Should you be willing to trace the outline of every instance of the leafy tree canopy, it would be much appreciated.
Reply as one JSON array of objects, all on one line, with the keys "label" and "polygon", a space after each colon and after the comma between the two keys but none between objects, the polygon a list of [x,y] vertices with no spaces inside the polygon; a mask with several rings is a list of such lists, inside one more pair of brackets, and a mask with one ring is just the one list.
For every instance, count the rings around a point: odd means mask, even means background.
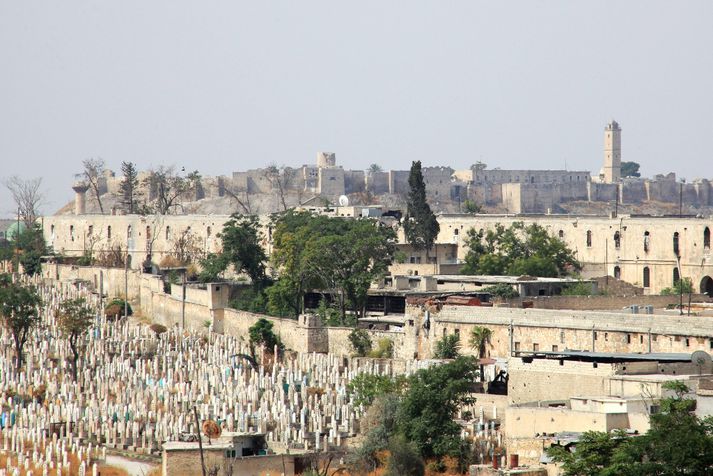
[{"label": "leafy tree canopy", "polygon": [[273,331],[273,323],[261,317],[254,325],[249,328],[249,341],[252,346],[257,345],[263,345],[266,351],[273,354],[275,346],[279,349],[283,349],[284,346],[280,339]]},{"label": "leafy tree canopy", "polygon": [[513,276],[526,275],[545,277],[555,277],[570,274],[582,268],[572,252],[562,240],[549,234],[545,228],[537,224],[525,225],[521,222],[514,222],[508,227],[498,224],[489,231],[469,229],[466,236],[467,252],[462,274],[501,275],[509,275]]},{"label": "leafy tree canopy", "polygon": [[281,287],[279,296],[273,297],[287,300],[297,316],[301,310],[302,297],[307,289],[333,290],[336,294],[338,308],[344,322],[347,308],[355,309],[360,315],[366,303],[367,292],[372,282],[385,274],[393,259],[396,236],[393,230],[371,219],[344,219],[313,215],[309,213],[290,211],[282,215],[274,217],[273,248],[272,258],[274,267],[278,270],[278,282]]},{"label": "leafy tree canopy", "polygon": [[17,361],[17,369],[21,369],[23,358],[22,354],[23,349],[32,329],[39,324],[41,319],[38,309],[41,303],[40,297],[33,286],[26,286],[7,278],[2,278],[0,289],[0,316],[4,325],[12,335],[15,346]]},{"label": "leafy tree canopy", "polygon": [[565,476],[611,476],[624,474],[637,476],[652,475],[672,476],[713,474],[713,423],[710,418],[700,419],[693,413],[695,409],[695,401],[686,397],[690,389],[680,381],[665,382],[664,388],[673,393],[672,397],[662,399],[660,403],[661,411],[650,416],[650,429],[643,436],[627,437],[622,431],[611,434],[599,432],[588,432],[582,435],[574,453],[560,446],[553,446],[547,452],[554,460],[561,463]]},{"label": "leafy tree canopy", "polygon": [[630,161],[621,162],[621,177],[640,177],[641,175],[639,171],[640,167],[639,163]]}]

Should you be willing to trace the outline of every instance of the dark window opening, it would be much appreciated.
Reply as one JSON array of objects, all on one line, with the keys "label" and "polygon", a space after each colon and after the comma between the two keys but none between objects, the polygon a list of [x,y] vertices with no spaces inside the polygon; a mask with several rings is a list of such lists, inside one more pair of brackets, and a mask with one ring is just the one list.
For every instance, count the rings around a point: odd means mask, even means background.
[{"label": "dark window opening", "polygon": [[619,249],[621,244],[620,234],[617,230],[614,234],[614,244],[616,249]]},{"label": "dark window opening", "polygon": [[649,267],[644,267],[643,270],[643,287],[647,288],[650,287],[650,271]]}]

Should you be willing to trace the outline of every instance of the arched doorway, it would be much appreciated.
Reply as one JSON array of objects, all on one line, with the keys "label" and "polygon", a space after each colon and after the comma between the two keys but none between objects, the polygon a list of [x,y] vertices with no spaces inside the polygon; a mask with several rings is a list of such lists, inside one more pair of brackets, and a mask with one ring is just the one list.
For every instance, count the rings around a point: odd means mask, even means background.
[{"label": "arched doorway", "polygon": [[713,297],[713,279],[709,276],[705,276],[702,280],[700,286],[700,291],[703,295],[704,292],[708,297]]}]

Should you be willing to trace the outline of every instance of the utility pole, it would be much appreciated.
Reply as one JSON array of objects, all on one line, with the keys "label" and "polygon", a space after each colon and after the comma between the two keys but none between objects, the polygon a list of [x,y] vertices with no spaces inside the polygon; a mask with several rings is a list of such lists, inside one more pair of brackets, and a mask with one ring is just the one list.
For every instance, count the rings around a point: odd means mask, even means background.
[{"label": "utility pole", "polygon": [[128,293],[128,263],[129,259],[128,240],[127,243],[127,248],[126,253],[124,270],[125,270],[125,289],[124,312],[124,318],[128,317],[128,298],[129,300]]},{"label": "utility pole", "polygon": [[205,468],[203,449],[202,445],[201,430],[196,406],[194,405],[193,409],[194,411],[194,415],[197,428],[197,432],[199,447],[201,461],[202,471],[203,476],[206,476],[206,466]]}]

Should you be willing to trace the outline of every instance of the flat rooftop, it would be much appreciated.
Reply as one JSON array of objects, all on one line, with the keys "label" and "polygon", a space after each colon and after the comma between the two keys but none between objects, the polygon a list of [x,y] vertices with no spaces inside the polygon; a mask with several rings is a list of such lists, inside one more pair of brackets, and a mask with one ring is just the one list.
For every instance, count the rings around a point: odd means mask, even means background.
[{"label": "flat rooftop", "polygon": [[686,353],[618,353],[596,352],[589,352],[569,350],[555,352],[547,351],[519,351],[515,352],[516,356],[523,358],[530,358],[560,360],[558,359],[592,362],[601,362],[610,363],[640,361],[651,362],[692,362],[692,354]]}]

